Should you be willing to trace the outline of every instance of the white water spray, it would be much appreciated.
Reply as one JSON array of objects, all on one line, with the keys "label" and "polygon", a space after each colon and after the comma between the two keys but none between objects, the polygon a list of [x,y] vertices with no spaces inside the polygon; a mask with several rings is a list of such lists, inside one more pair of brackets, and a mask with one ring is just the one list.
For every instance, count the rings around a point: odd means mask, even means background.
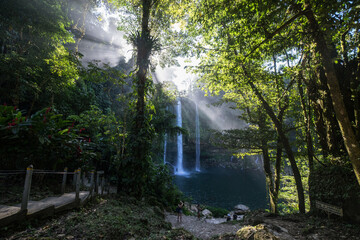
[{"label": "white water spray", "polygon": [[200,172],[200,129],[199,118],[198,107],[196,103],[196,115],[195,119],[196,135],[196,165],[195,170],[198,172]]},{"label": "white water spray", "polygon": [[[183,165],[183,143],[182,134],[180,133],[178,133],[177,138],[177,151],[178,149],[177,156],[177,170],[176,174],[179,175],[185,175],[186,173],[184,172]],[[178,127],[182,127],[182,120],[181,107],[181,103],[180,99],[178,99],[177,110],[177,125]]]},{"label": "white water spray", "polygon": [[260,169],[259,161],[260,155],[257,155],[256,158],[255,163],[256,169]]}]

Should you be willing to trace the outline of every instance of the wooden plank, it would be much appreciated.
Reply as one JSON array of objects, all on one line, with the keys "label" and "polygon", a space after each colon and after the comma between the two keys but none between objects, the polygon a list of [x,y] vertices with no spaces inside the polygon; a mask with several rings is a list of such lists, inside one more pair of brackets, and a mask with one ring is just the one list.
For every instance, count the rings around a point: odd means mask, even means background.
[{"label": "wooden plank", "polygon": [[25,218],[27,211],[21,211],[20,207],[1,205],[0,206],[0,227],[6,226],[7,225],[13,222],[21,220]]},{"label": "wooden plank", "polygon": [[323,210],[329,214],[334,214],[342,217],[343,215],[343,209],[339,207],[325,203],[320,201],[316,201],[316,208]]},{"label": "wooden plank", "polygon": [[[42,200],[41,201],[45,203],[54,205],[55,207],[55,212],[59,212],[70,209],[76,206],[75,200],[76,196],[76,193],[74,192],[70,193],[66,193],[58,197],[49,197]],[[88,191],[80,191],[79,194],[80,201],[82,202],[88,197],[89,193]]]},{"label": "wooden plank", "polygon": [[[16,206],[12,206],[0,205],[0,227],[5,226],[13,222],[25,219],[25,217],[30,218],[40,217],[42,218],[50,216],[58,212],[71,209],[78,206],[75,201],[76,194],[77,193],[73,192],[64,194],[58,197],[49,197],[39,201],[28,201],[27,205],[27,210],[21,210],[21,203]],[[83,191],[79,192],[80,205],[84,205],[90,197],[89,191]]]},{"label": "wooden plank", "polygon": [[12,206],[0,205],[0,219],[6,218],[7,217],[11,215],[13,215],[17,213],[21,210],[20,207]]},{"label": "wooden plank", "polygon": [[55,205],[47,203],[40,201],[29,201],[28,203],[28,207],[27,218],[36,218],[38,217],[45,218],[54,214]]}]

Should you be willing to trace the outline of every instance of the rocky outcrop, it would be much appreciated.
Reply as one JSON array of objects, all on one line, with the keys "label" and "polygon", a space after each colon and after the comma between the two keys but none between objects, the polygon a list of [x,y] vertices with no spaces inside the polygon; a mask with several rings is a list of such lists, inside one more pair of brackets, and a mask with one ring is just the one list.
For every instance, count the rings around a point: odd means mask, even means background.
[{"label": "rocky outcrop", "polygon": [[263,239],[270,240],[279,240],[279,238],[274,235],[265,225],[264,225],[261,224],[254,227],[255,226],[246,226],[242,228],[236,233],[236,237],[239,239],[250,240],[265,240]]},{"label": "rocky outcrop", "polygon": [[234,207],[234,211],[237,215],[241,215],[245,214],[245,213],[250,211],[250,208],[245,205],[241,204],[239,204]]},{"label": "rocky outcrop", "polygon": [[207,218],[211,218],[212,216],[212,212],[210,210],[206,209],[205,208],[202,212],[202,215],[206,217]]},{"label": "rocky outcrop", "polygon": [[234,209],[237,210],[248,211],[251,209],[247,206],[242,204],[239,204],[235,206]]}]

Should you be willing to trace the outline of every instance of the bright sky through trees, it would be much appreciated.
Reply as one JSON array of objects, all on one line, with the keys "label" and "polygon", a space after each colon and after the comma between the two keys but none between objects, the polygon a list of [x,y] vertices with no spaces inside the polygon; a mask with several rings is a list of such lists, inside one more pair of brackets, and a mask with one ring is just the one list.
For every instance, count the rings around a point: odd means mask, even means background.
[{"label": "bright sky through trees", "polygon": [[[89,61],[94,60],[102,60],[105,64],[108,60],[112,67],[117,64],[121,57],[124,57],[126,62],[130,60],[134,52],[133,47],[128,43],[124,37],[124,32],[118,30],[111,25],[114,24],[119,25],[120,15],[118,14],[124,14],[120,11],[110,11],[106,5],[101,0],[98,5],[94,10],[93,13],[97,16],[98,24],[100,23],[104,31],[109,34],[109,38],[103,39],[111,44],[119,46],[115,51],[104,52],[101,54],[91,54],[91,50],[83,52],[85,59]],[[197,59],[191,59],[191,62],[187,62],[185,58],[179,57],[178,59],[179,66],[174,66],[162,68],[158,65],[155,71],[157,80],[161,82],[166,82],[170,81],[174,83],[179,91],[188,90],[191,84],[195,81],[196,77],[195,75],[187,72],[186,68],[197,64]],[[175,29],[179,28],[177,24],[173,24]],[[97,34],[96,33],[87,32],[87,34]]]}]

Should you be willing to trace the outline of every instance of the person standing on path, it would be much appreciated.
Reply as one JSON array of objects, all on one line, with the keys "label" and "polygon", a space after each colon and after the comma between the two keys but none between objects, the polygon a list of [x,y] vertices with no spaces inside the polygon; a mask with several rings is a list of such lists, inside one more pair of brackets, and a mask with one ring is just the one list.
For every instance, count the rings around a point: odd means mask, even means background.
[{"label": "person standing on path", "polygon": [[182,211],[183,211],[182,209],[184,205],[185,204],[181,201],[180,201],[177,208],[176,207],[177,217],[177,222],[182,222]]},{"label": "person standing on path", "polygon": [[201,213],[202,209],[199,203],[197,206],[197,216],[199,221],[201,217]]}]

